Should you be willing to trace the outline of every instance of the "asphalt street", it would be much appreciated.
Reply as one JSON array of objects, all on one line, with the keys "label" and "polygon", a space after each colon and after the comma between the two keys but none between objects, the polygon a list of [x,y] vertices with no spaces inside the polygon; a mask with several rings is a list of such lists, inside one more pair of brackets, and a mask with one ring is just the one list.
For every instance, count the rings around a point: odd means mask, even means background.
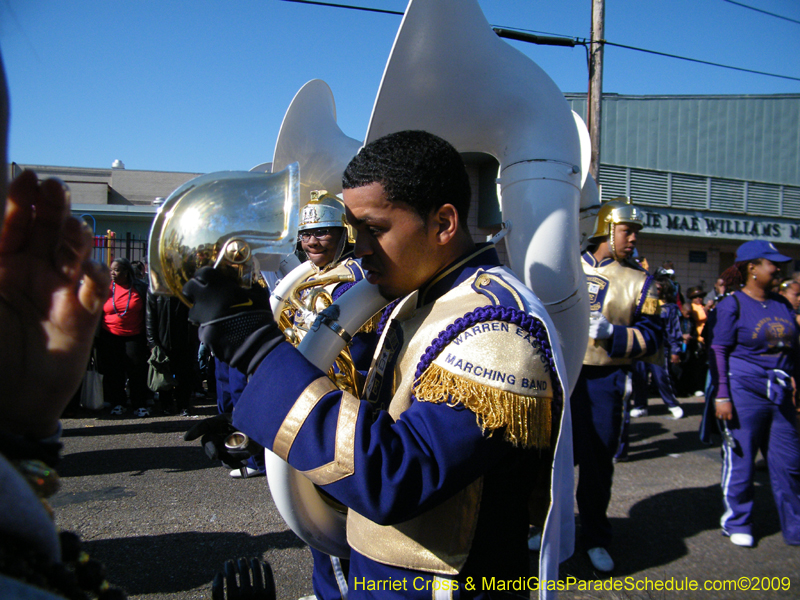
[{"label": "asphalt street", "polygon": [[[131,598],[151,600],[210,598],[210,582],[228,558],[259,557],[271,563],[280,599],[294,600],[311,593],[311,555],[306,545],[289,530],[275,508],[264,477],[237,481],[229,477],[228,470],[208,460],[197,442],[185,443],[181,435],[200,418],[215,414],[216,407],[202,400],[195,417],[159,416],[141,419],[85,411],[63,422],[62,490],[52,499],[59,527],[80,533],[88,552],[107,566],[109,581],[126,589]],[[800,597],[800,548],[784,544],[765,469],[756,472],[755,549],[737,548],[719,533],[721,508],[719,448],[701,445],[697,433],[702,405],[699,399],[683,399],[686,417],[672,421],[660,399],[650,398],[650,415],[632,421],[630,460],[617,464],[610,513],[616,538],[610,551],[618,565],[612,578],[598,579],[581,549],[561,567],[562,583],[571,587],[559,597],[573,599],[643,599],[698,598],[706,600]],[[656,584],[684,587],[696,580],[699,591],[662,591]],[[624,588],[615,591],[594,589],[599,585]],[[732,581],[750,590],[731,589]],[[704,591],[703,585],[728,589]],[[530,554],[535,574],[537,554]],[[779,587],[778,591],[759,591],[764,587]]]}]

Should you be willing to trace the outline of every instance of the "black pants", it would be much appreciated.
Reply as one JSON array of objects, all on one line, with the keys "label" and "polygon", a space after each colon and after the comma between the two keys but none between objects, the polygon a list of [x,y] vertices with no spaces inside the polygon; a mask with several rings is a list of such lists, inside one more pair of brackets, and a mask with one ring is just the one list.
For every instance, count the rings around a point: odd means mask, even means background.
[{"label": "black pants", "polygon": [[130,400],[133,409],[145,407],[147,395],[146,379],[147,373],[147,360],[148,354],[145,334],[130,336],[118,336],[102,329],[98,341],[98,369],[104,375],[103,380],[104,401],[109,403],[113,407],[119,405],[126,405],[127,401],[125,390],[126,379],[130,387]]},{"label": "black pants", "polygon": [[188,348],[181,350],[174,350],[166,352],[169,362],[170,369],[176,380],[176,387],[171,390],[159,393],[159,398],[162,403],[162,407],[167,407],[174,402],[176,408],[180,410],[191,407],[191,395],[194,390],[196,377],[193,362],[194,357],[192,351]]}]

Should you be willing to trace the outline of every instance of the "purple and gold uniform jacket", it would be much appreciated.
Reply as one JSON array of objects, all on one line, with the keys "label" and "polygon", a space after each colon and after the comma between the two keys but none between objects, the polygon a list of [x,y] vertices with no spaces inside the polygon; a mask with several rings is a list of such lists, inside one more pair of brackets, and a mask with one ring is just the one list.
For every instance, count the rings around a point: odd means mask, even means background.
[{"label": "purple and gold uniform jacket", "polygon": [[[348,508],[347,537],[351,550],[349,597],[431,598],[434,589],[457,598],[479,598],[507,591],[506,582],[528,577],[527,529],[532,517],[528,509],[531,498],[546,498],[540,520],[550,506],[553,457],[562,423],[564,400],[559,347],[554,348],[547,328],[553,328],[543,307],[511,272],[500,266],[494,247],[489,244],[456,262],[424,287],[397,301],[384,328],[367,377],[364,399],[340,390],[287,342],[274,349],[256,370],[234,412],[234,425],[271,450]],[[571,453],[567,469],[569,517],[572,522]],[[571,553],[572,539],[564,539],[565,545]]]},{"label": "purple and gold uniform jacket", "polygon": [[584,365],[601,366],[616,366],[629,365],[633,359],[651,357],[658,352],[662,339],[662,326],[657,295],[652,277],[635,263],[608,258],[598,262],[591,252],[586,251],[581,257],[589,291],[590,311],[600,311],[614,327],[612,336],[604,340],[589,339]]}]

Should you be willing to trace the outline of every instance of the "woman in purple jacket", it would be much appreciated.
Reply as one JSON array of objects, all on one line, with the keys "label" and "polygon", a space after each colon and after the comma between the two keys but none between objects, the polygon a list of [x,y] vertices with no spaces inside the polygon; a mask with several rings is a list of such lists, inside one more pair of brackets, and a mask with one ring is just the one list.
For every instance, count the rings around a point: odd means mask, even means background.
[{"label": "woman in purple jacket", "polygon": [[752,524],[754,460],[759,448],[767,461],[773,494],[777,507],[783,535],[787,544],[800,546],[800,440],[794,424],[795,381],[800,381],[800,358],[798,354],[798,330],[791,307],[785,299],[771,291],[781,276],[778,264],[792,259],[777,252],[773,244],[756,239],[738,247],[735,266],[722,274],[737,291],[719,303],[713,335],[710,363],[713,381],[716,385],[715,411],[725,442],[722,446],[723,459],[722,486],[725,511],[721,519],[722,532],[737,546],[753,546]]}]

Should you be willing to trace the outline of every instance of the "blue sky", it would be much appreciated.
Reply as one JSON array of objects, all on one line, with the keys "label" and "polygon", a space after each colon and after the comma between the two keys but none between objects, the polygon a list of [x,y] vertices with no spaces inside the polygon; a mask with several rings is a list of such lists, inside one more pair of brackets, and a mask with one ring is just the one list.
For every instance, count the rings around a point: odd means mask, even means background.
[{"label": "blue sky", "polygon": [[[333,89],[340,128],[351,137],[363,140],[381,76],[401,20],[399,16],[300,4],[278,0],[118,0],[114,1],[0,0],[0,44],[11,95],[10,161],[29,164],[107,168],[118,158],[130,169],[199,172],[242,170],[271,160],[281,120],[294,95],[307,80],[322,78]],[[605,38],[611,42],[800,78],[800,24],[743,8],[727,0],[606,0]],[[607,46],[604,70],[604,92],[627,94],[755,94],[800,93],[800,82],[722,69]],[[591,0],[478,0],[490,24],[580,38],[589,38]],[[509,41],[541,66],[564,92],[586,92],[588,75],[584,48],[551,48]],[[744,4],[800,21],[800,3],[796,0],[736,0]],[[340,3],[403,11],[407,0],[335,0]]]}]

